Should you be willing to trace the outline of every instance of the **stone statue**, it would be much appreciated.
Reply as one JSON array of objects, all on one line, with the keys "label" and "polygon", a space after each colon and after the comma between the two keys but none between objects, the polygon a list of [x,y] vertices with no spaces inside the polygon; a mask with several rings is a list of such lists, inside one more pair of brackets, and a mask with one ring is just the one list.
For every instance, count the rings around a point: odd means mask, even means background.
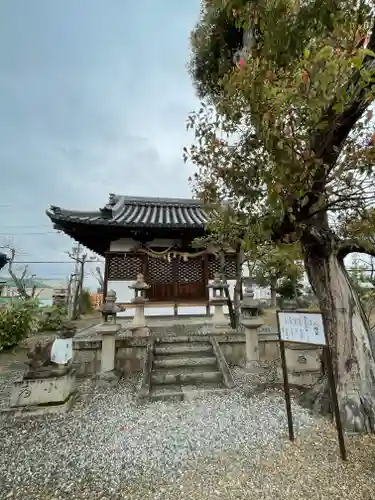
[{"label": "stone statue", "polygon": [[[27,363],[28,369],[25,375],[25,378],[45,378],[49,376],[54,376],[61,373],[62,371],[65,373],[72,363],[68,363],[65,370],[62,370],[60,366],[51,359],[51,352],[56,338],[43,345],[41,342],[37,342],[34,347],[35,348],[28,351],[27,356],[29,360]],[[76,332],[76,328],[74,325],[67,323],[61,329],[57,338],[58,339],[69,339],[73,338]]]}]

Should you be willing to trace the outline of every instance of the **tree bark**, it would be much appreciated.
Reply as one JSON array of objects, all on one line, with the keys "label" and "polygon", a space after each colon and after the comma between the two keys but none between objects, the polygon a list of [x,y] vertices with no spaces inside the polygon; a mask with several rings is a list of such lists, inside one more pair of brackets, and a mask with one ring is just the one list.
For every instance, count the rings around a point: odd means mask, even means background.
[{"label": "tree bark", "polygon": [[276,291],[277,281],[276,279],[272,279],[270,285],[270,304],[271,308],[276,308],[277,306],[277,298]]},{"label": "tree bark", "polygon": [[[303,245],[306,270],[310,279],[310,283],[319,301],[320,309],[323,315],[325,328],[329,344],[332,350],[339,402],[343,425],[345,429],[354,432],[375,431],[375,363],[369,339],[369,326],[358,297],[350,282],[343,260],[339,257],[333,246],[322,243],[321,245]],[[310,405],[324,412],[327,408],[329,389],[324,375],[320,380],[304,398]]]}]

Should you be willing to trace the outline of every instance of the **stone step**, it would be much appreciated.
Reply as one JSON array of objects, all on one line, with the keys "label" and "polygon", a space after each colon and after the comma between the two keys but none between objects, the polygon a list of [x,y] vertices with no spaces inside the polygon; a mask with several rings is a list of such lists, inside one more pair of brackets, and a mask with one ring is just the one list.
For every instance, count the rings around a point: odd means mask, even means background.
[{"label": "stone step", "polygon": [[151,381],[152,385],[159,384],[190,384],[208,382],[221,382],[223,376],[216,365],[203,365],[201,366],[195,366],[171,368],[159,368],[151,372]]},{"label": "stone step", "polygon": [[154,350],[156,355],[169,354],[180,354],[188,353],[186,354],[195,353],[212,353],[212,344],[205,342],[164,342],[162,343],[157,343]]},{"label": "stone step", "polygon": [[189,400],[204,397],[208,394],[223,395],[229,391],[219,382],[207,382],[196,385],[192,384],[184,385],[177,384],[163,385],[154,385],[150,393],[150,399],[154,401],[161,400],[174,401]]},{"label": "stone step", "polygon": [[153,365],[155,369],[162,368],[175,367],[200,366],[205,366],[212,365],[216,368],[217,362],[216,358],[213,354],[209,355],[205,353],[192,353],[180,354],[175,354],[157,355],[154,359],[154,365]]},{"label": "stone step", "polygon": [[204,336],[200,335],[179,335],[171,336],[173,335],[168,335],[164,337],[158,337],[155,339],[156,345],[172,344],[181,343],[192,343],[192,342],[196,343],[209,344],[210,342]]}]

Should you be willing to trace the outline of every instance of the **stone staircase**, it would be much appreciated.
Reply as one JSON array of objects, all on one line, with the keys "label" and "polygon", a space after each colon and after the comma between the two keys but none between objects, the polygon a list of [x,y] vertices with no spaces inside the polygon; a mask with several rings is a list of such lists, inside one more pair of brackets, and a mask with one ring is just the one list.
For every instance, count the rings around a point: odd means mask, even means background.
[{"label": "stone staircase", "polygon": [[209,392],[222,393],[233,387],[234,383],[228,367],[219,345],[215,339],[195,339],[191,337],[173,337],[162,339],[155,339],[149,347],[148,359],[145,366],[144,379],[141,390],[142,396],[152,400],[176,400],[191,399]]}]

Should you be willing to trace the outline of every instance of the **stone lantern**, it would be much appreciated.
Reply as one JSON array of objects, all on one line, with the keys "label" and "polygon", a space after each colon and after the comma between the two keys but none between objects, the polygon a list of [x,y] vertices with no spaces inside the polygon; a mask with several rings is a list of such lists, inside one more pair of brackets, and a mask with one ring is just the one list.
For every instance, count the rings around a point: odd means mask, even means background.
[{"label": "stone lantern", "polygon": [[146,302],[149,300],[146,296],[146,292],[150,287],[150,285],[146,284],[144,280],[144,275],[140,273],[137,277],[136,281],[131,285],[129,285],[129,288],[134,290],[134,297],[131,301],[135,309],[135,313],[130,327],[135,329],[138,328],[144,328],[146,325],[146,323],[144,311]]},{"label": "stone lantern", "polygon": [[263,319],[259,316],[260,310],[259,302],[254,299],[254,292],[251,278],[244,278],[244,282],[245,286],[243,298],[241,305],[241,312],[240,323],[244,326],[246,342],[246,370],[257,372],[260,368],[259,358],[258,335],[257,329],[264,324]]},{"label": "stone lantern", "polygon": [[219,273],[216,273],[212,282],[207,287],[212,289],[212,297],[210,300],[210,305],[214,306],[214,313],[212,319],[213,325],[218,326],[228,326],[228,321],[224,314],[223,307],[227,304],[227,300],[224,294],[224,290],[228,289],[229,285],[222,280]]},{"label": "stone lantern", "polygon": [[109,290],[106,296],[106,302],[101,306],[102,322],[97,329],[97,333],[101,335],[102,339],[101,364],[100,375],[99,374],[100,379],[113,385],[117,383],[118,377],[115,371],[115,349],[116,335],[121,327],[116,322],[116,314],[123,309],[116,305],[116,292],[112,290]]},{"label": "stone lantern", "polygon": [[284,310],[291,311],[296,310],[298,309],[298,305],[297,300],[293,299],[284,299],[282,305],[282,309]]},{"label": "stone lantern", "polygon": [[116,319],[117,313],[122,311],[123,309],[116,305],[116,292],[113,290],[109,290],[107,293],[105,302],[100,309],[102,316],[102,323],[111,323],[116,324]]}]

